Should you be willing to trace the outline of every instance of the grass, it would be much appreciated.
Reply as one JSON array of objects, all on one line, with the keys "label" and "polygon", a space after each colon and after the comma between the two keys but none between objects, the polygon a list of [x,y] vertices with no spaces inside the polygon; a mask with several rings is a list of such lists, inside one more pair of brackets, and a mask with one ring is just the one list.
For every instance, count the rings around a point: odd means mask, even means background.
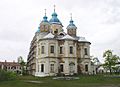
[{"label": "grass", "polygon": [[[100,76],[79,76],[80,79],[78,80],[53,80],[52,77],[48,77],[40,78],[32,76],[21,76],[16,79],[18,80],[8,81],[4,81],[0,82],[0,87],[120,87],[120,78],[115,78]],[[38,81],[42,83],[37,83],[27,82],[29,81]]]}]

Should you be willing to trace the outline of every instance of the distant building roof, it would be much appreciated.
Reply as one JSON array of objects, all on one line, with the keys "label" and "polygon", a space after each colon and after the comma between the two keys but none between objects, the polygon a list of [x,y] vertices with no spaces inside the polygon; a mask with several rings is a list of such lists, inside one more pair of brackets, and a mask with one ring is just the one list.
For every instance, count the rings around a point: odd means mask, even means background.
[{"label": "distant building roof", "polygon": [[0,65],[11,66],[22,66],[17,62],[0,62]]}]

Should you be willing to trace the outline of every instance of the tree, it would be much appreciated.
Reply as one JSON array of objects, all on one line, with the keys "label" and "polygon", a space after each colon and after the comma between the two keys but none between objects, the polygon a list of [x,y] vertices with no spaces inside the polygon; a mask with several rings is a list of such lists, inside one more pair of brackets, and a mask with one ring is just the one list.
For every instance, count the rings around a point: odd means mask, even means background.
[{"label": "tree", "polygon": [[116,63],[118,63],[119,59],[119,56],[115,55],[113,55],[112,50],[108,50],[103,53],[103,57],[105,58],[105,63],[102,65],[111,72],[109,73],[112,74],[112,68],[115,67]]},{"label": "tree", "polygon": [[19,55],[18,59],[18,63],[22,63],[20,62],[24,61],[21,55],[20,57]]},{"label": "tree", "polygon": [[94,65],[100,65],[100,62],[98,58],[96,57],[95,57],[92,59],[94,63]]},{"label": "tree", "polygon": [[93,74],[96,73],[96,75],[100,64],[100,63],[99,59],[97,57],[93,57],[92,55],[92,59],[91,62],[93,66]]},{"label": "tree", "polygon": [[26,64],[23,59],[21,55],[19,58],[18,56],[18,62],[21,66],[22,70],[21,74],[24,75],[26,73],[25,68]]}]

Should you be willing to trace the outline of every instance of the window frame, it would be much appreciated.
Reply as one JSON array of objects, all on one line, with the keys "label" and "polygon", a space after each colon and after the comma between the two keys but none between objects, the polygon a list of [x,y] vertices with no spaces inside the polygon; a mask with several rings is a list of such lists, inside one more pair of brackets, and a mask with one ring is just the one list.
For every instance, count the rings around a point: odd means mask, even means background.
[{"label": "window frame", "polygon": [[54,64],[50,64],[50,72],[53,73],[54,73]]},{"label": "window frame", "polygon": [[45,46],[41,46],[41,54],[44,54],[45,52]]},{"label": "window frame", "polygon": [[53,45],[51,45],[50,48],[50,53],[54,53],[54,49],[55,49]]},{"label": "window frame", "polygon": [[44,64],[41,64],[41,72],[44,72]]},{"label": "window frame", "polygon": [[86,48],[84,48],[84,54],[87,55],[88,55],[88,49]]},{"label": "window frame", "polygon": [[62,64],[60,64],[60,72],[64,72],[64,65]]},{"label": "window frame", "polygon": [[85,67],[85,71],[88,72],[88,64],[86,64]]},{"label": "window frame", "polygon": [[61,45],[60,50],[60,54],[63,54],[63,47]]},{"label": "window frame", "polygon": [[72,54],[73,54],[73,46],[70,46],[69,49],[69,53]]}]

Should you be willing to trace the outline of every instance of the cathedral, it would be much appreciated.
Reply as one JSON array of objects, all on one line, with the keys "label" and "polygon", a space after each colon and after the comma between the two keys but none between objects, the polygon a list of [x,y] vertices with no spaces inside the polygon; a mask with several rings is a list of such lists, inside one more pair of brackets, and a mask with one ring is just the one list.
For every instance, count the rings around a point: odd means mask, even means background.
[{"label": "cathedral", "polygon": [[71,16],[68,26],[66,27],[67,31],[68,32],[64,32],[63,26],[61,21],[59,20],[57,16],[58,16],[54,7],[54,10],[51,16],[52,16],[50,20],[48,21],[46,14],[46,12],[39,26],[37,31],[36,31],[35,35],[32,40],[30,45],[30,49],[27,60],[27,65],[28,73],[32,75],[41,77],[48,76],[55,76],[59,74],[69,75],[80,74],[91,74],[92,72],[91,68],[90,51],[90,45],[91,43],[84,38],[86,37],[77,36],[77,28]]}]

